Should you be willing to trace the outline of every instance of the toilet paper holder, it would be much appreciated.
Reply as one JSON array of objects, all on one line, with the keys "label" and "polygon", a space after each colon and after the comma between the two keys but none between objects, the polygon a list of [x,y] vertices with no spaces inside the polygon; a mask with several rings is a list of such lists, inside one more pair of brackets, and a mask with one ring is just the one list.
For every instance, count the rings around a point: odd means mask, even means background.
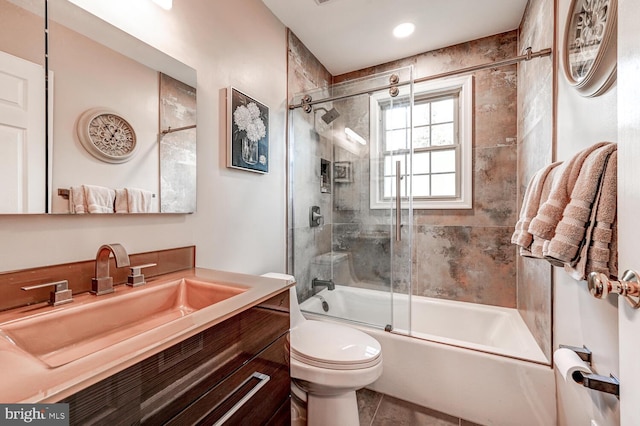
[{"label": "toilet paper holder", "polygon": [[[611,373],[609,377],[596,374],[580,374],[578,378],[573,376],[574,381],[588,388],[601,392],[612,394],[616,396],[619,400],[620,390],[620,383],[618,378]],[[592,353],[586,346],[578,347],[560,344],[559,347],[569,349],[575,352],[579,356],[581,360],[591,365]]]}]

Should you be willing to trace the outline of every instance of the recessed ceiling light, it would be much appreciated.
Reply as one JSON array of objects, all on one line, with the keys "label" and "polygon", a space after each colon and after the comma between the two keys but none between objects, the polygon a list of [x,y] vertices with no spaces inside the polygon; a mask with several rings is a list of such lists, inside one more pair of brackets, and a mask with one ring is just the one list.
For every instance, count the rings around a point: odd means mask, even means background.
[{"label": "recessed ceiling light", "polygon": [[403,23],[396,26],[393,31],[393,35],[398,38],[403,38],[407,37],[413,33],[415,29],[415,25],[407,22],[408,23]]}]

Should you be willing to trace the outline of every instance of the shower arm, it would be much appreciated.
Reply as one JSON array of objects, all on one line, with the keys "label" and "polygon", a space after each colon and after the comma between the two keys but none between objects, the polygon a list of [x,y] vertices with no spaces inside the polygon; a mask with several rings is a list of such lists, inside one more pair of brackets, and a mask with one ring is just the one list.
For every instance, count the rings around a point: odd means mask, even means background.
[{"label": "shower arm", "polygon": [[[413,83],[419,83],[461,74],[469,73],[481,70],[511,65],[516,64],[522,61],[528,61],[534,58],[550,56],[553,49],[548,48],[533,52],[530,46],[524,51],[527,53],[512,58],[463,68],[420,78],[413,80]],[[370,94],[380,91],[410,84],[410,80],[403,82],[397,82],[371,89],[356,92],[317,100],[313,100],[307,95],[300,103],[288,105],[288,109],[293,110],[299,108],[304,108],[307,113],[311,112],[311,106],[316,104],[340,100],[364,94]]]}]

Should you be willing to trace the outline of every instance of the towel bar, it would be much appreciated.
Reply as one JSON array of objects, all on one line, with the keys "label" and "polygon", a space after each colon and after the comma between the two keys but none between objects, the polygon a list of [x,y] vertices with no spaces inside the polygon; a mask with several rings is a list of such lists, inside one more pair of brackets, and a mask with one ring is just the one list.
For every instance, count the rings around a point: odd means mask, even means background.
[{"label": "towel bar", "polygon": [[605,297],[611,293],[623,296],[632,308],[636,309],[640,308],[640,283],[639,276],[634,270],[628,270],[623,273],[620,281],[610,280],[604,273],[591,272],[588,277],[588,287],[591,294],[595,297],[600,299]]},{"label": "towel bar", "polygon": [[[65,188],[58,188],[57,192],[59,196],[65,199],[68,199],[70,194],[70,190]],[[155,198],[157,194],[153,193],[151,198]]]}]

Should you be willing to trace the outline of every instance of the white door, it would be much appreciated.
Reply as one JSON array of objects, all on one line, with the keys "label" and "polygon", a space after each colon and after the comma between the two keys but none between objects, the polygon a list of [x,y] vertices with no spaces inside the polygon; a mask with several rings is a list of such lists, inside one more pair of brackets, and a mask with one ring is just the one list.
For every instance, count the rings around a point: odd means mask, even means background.
[{"label": "white door", "polygon": [[40,65],[16,57],[0,51],[0,189],[0,213],[44,213],[46,204],[46,145],[44,68]]},{"label": "white door", "polygon": [[[619,140],[618,167],[619,245],[619,268],[621,272],[630,269],[640,272],[640,79],[640,34],[638,34],[638,22],[640,22],[640,3],[636,0],[619,0],[618,61],[618,118]],[[620,299],[618,315],[619,323],[619,352],[621,393],[620,404],[622,426],[640,426],[640,410],[637,405],[640,400],[640,310],[634,310]]]}]

